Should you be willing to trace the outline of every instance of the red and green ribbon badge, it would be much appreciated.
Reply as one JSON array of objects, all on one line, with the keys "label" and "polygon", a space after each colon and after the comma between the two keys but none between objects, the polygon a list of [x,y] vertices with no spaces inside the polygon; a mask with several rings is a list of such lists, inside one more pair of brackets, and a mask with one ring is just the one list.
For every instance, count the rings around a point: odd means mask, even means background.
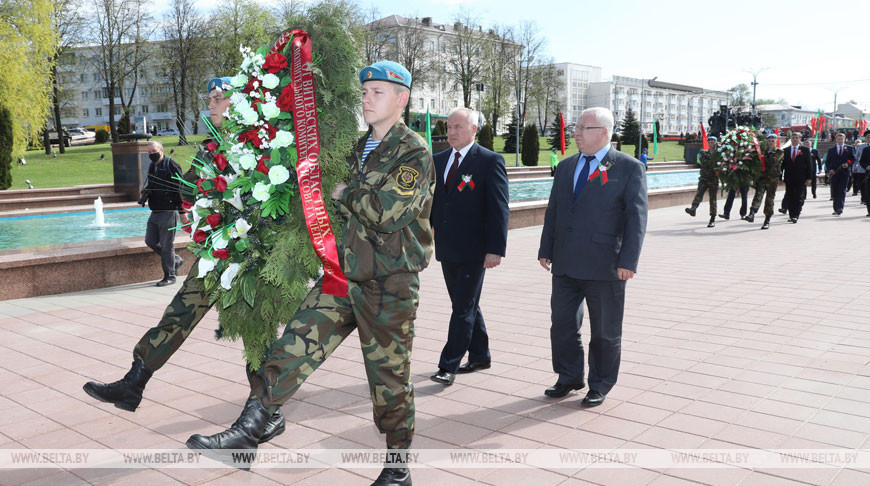
[{"label": "red and green ribbon badge", "polygon": [[468,185],[472,191],[473,189],[474,191],[475,185],[472,179],[472,175],[466,174],[462,176],[462,180],[458,186],[457,187],[458,190],[461,191]]},{"label": "red and green ribbon badge", "polygon": [[603,166],[600,166],[595,170],[589,180],[591,181],[597,178],[600,180],[602,187],[608,182],[607,170],[611,167],[609,163]]}]

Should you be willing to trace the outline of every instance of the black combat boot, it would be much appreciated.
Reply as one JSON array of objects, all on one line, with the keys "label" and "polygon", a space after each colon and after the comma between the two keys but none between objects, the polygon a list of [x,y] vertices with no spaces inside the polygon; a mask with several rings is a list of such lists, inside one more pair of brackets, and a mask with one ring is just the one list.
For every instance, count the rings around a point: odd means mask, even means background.
[{"label": "black combat boot", "polygon": [[718,214],[719,218],[726,220],[729,220],[730,218],[730,216],[726,214]]},{"label": "black combat boot", "polygon": [[716,217],[712,215],[707,226],[709,228],[715,227],[715,221]]},{"label": "black combat boot", "polygon": [[744,220],[750,223],[753,223],[755,218],[755,212],[754,210],[750,210],[748,215],[744,217]]},{"label": "black combat boot", "polygon": [[151,377],[153,372],[146,369],[143,363],[135,359],[131,368],[122,380],[107,384],[88,382],[83,386],[83,390],[92,397],[103,402],[113,403],[116,407],[127,411],[134,412],[141,402],[144,388]]},{"label": "black combat boot", "polygon": [[[406,465],[405,459],[397,458],[388,459],[381,473],[371,486],[411,486],[412,484],[410,472]],[[394,467],[390,467],[391,463]]]},{"label": "black combat boot", "polygon": [[246,450],[255,453],[266,426],[272,416],[256,398],[251,398],[247,402],[239,418],[225,431],[209,436],[194,434],[187,440],[186,445],[190,449],[199,451],[208,456],[221,461],[230,460],[232,465],[241,469],[249,470],[254,456],[245,457],[239,456],[230,451]]},{"label": "black combat boot", "polygon": [[696,208],[694,207],[688,207],[690,208],[685,208],[685,212],[690,215],[690,216],[695,217],[696,213]]},{"label": "black combat boot", "polygon": [[284,432],[286,428],[285,418],[279,408],[274,414],[272,414],[267,423],[262,435],[259,440],[259,444],[265,443]]},{"label": "black combat boot", "polygon": [[763,224],[760,229],[765,230],[769,229],[769,226],[770,216],[766,216]]}]

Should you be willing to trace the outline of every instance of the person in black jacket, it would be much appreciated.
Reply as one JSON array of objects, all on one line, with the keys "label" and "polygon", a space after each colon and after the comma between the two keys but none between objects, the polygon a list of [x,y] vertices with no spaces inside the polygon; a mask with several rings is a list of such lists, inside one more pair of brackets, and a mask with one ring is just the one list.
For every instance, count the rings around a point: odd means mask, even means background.
[{"label": "person in black jacket", "polygon": [[830,179],[831,194],[833,201],[833,215],[839,216],[843,211],[847,189],[851,174],[851,166],[855,161],[854,148],[845,144],[845,135],[839,132],[835,137],[836,145],[829,149],[825,159],[826,169]]},{"label": "person in black jacket", "polygon": [[802,143],[802,146],[807,148],[810,152],[811,156],[813,171],[813,176],[811,180],[811,185],[812,195],[814,199],[817,198],[817,179],[816,174],[823,172],[822,165],[822,161],[819,153],[817,149],[813,148],[809,139],[805,139]]},{"label": "person in black jacket", "polygon": [[[451,148],[434,155],[436,185],[431,216],[435,242],[435,257],[439,260],[452,305],[447,341],[440,356],[438,372],[430,377],[433,381],[448,386],[452,384],[456,374],[468,373],[489,368],[491,361],[487,331],[479,305],[485,270],[497,267],[505,254],[509,211],[508,206],[508,184],[504,159],[501,155],[488,150],[474,142],[478,122],[476,112],[466,108],[457,108],[449,115],[447,124],[448,140]],[[461,359],[468,352],[468,362],[460,366]]]},{"label": "person in black jacket", "polygon": [[181,202],[180,182],[174,176],[181,177],[182,171],[178,163],[165,155],[162,143],[158,141],[152,141],[149,145],[149,158],[151,162],[148,171],[148,178],[138,203],[143,206],[147,203],[152,212],[147,223],[145,239],[145,243],[160,256],[164,277],[156,285],[160,287],[176,283],[176,272],[183,262],[182,258],[174,253],[175,228],[178,224],[178,215],[183,214]]},{"label": "person in black jacket", "polygon": [[786,187],[784,199],[786,203],[790,223],[797,223],[806,195],[806,187],[810,185],[814,174],[814,169],[810,150],[801,146],[801,134],[795,131],[790,138],[791,146],[784,149],[782,165],[783,177]]},{"label": "person in black jacket", "polygon": [[[865,147],[861,154],[859,165],[864,168],[867,173],[870,173],[870,151]],[[867,213],[866,217],[870,217],[870,176],[864,178],[864,193],[867,199],[866,203]],[[863,136],[867,137],[870,136],[870,131],[866,131]]]}]

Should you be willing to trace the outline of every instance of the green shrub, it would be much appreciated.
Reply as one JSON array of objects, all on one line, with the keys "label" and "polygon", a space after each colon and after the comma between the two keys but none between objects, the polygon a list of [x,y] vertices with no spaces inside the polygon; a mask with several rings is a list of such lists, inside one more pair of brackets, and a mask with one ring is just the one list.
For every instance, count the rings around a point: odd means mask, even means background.
[{"label": "green shrub", "polygon": [[99,144],[106,143],[110,138],[109,132],[103,129],[98,129],[95,133],[95,142]]},{"label": "green shrub", "polygon": [[487,124],[483,126],[478,134],[478,144],[483,147],[489,150],[494,150],[493,130],[491,126]]},{"label": "green shrub", "polygon": [[10,112],[5,105],[0,105],[0,190],[8,189],[12,184],[12,164],[13,134],[12,117]]},{"label": "green shrub", "polygon": [[522,142],[521,146],[522,160],[523,165],[530,166],[537,166],[539,154],[539,140],[536,125],[533,123],[524,127],[522,135]]}]

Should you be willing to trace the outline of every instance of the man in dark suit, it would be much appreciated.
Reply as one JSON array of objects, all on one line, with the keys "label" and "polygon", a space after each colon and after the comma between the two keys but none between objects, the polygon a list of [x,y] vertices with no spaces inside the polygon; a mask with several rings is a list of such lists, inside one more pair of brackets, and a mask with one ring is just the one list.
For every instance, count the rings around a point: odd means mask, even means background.
[{"label": "man in dark suit", "polygon": [[[491,359],[485,322],[479,306],[480,297],[485,270],[499,265],[506,249],[508,217],[508,181],[503,157],[474,143],[477,126],[477,113],[466,108],[458,108],[449,115],[447,125],[447,137],[451,148],[434,155],[436,184],[431,217],[431,221],[435,234],[435,257],[439,260],[452,305],[447,341],[440,356],[438,372],[431,376],[432,381],[448,386],[452,384],[456,375],[490,368]],[[468,352],[468,362],[460,366],[460,360]]]},{"label": "man in dark suit", "polygon": [[588,407],[600,405],[616,382],[620,363],[622,325],[626,284],[636,272],[646,226],[648,208],[646,179],[643,166],[639,161],[611,147],[610,142],[614,117],[607,108],[591,108],[582,112],[575,129],[575,141],[580,153],[564,160],[558,165],[546,213],[538,257],[541,266],[552,273],[551,318],[551,346],[554,371],[558,374],[557,383],[544,392],[549,397],[563,397],[571,391],[584,388],[584,353],[580,331],[585,299],[589,310],[591,336],[589,353],[588,392],[581,404]]},{"label": "man in dark suit", "polygon": [[801,136],[800,132],[794,132],[790,140],[791,146],[785,148],[782,165],[783,177],[785,184],[785,198],[790,223],[797,223],[806,195],[806,187],[810,185],[814,174],[810,150],[801,146]]},{"label": "man in dark suit", "polygon": [[[870,147],[870,130],[864,132],[864,136],[868,143],[862,151],[858,164],[865,169],[865,173],[870,174],[870,150],[868,147]],[[870,217],[870,175],[867,175],[864,180],[864,187],[863,191],[866,197],[867,216]]]},{"label": "man in dark suit", "polygon": [[827,173],[830,179],[831,195],[833,199],[833,215],[839,216],[843,211],[848,184],[851,174],[851,166],[855,161],[854,151],[852,147],[845,145],[845,135],[839,132],[835,137],[836,145],[830,148],[827,153],[825,161]]},{"label": "man in dark suit", "polygon": [[817,179],[816,174],[822,171],[822,163],[820,155],[817,149],[813,148],[809,139],[807,138],[802,142],[802,146],[806,148],[810,151],[811,159],[811,164],[813,168],[813,173],[811,183],[812,195],[814,199],[817,197]]}]

